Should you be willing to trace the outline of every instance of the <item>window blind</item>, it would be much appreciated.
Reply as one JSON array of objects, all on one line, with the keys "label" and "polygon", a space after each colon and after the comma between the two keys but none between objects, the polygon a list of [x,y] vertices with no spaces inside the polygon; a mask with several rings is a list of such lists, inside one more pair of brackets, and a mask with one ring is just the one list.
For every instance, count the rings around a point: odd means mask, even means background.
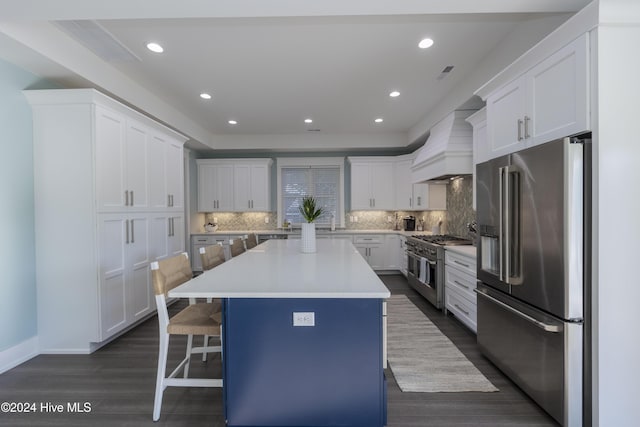
[{"label": "window blind", "polygon": [[330,225],[331,215],[340,212],[340,167],[334,167],[309,166],[310,167],[282,167],[281,172],[281,185],[282,203],[281,210],[283,217],[295,226],[304,222],[299,210],[303,196],[309,195],[315,198],[318,206],[323,208],[323,213],[315,222],[320,225]]}]

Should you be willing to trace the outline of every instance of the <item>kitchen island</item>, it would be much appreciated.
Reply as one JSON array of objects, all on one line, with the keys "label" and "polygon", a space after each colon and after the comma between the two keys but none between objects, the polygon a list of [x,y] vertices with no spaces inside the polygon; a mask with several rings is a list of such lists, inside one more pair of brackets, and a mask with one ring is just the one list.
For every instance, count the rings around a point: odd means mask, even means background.
[{"label": "kitchen island", "polygon": [[224,310],[223,353],[224,398],[225,416],[228,426],[382,426],[386,424],[386,386],[383,369],[383,300],[391,294],[349,240],[320,240],[315,254],[304,254],[299,251],[300,240],[270,240],[174,289],[169,293],[170,297],[222,298]]}]

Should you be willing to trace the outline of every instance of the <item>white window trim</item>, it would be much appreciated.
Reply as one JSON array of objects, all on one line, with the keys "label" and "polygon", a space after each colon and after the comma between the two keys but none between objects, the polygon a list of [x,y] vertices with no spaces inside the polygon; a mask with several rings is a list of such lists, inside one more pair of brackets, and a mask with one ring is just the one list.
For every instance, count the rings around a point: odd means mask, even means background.
[{"label": "white window trim", "polygon": [[345,197],[344,170],[345,157],[314,157],[308,158],[304,157],[296,158],[276,158],[277,170],[277,228],[281,228],[283,223],[282,210],[282,189],[281,184],[282,180],[281,171],[283,167],[297,167],[301,168],[308,167],[335,167],[339,168],[339,198],[342,209],[336,213],[336,227],[345,228]]}]

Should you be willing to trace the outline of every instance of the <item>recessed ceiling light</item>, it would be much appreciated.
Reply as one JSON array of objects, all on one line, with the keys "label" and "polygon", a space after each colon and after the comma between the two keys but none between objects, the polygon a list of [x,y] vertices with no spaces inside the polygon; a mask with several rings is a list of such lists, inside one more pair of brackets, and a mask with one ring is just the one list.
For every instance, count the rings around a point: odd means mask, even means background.
[{"label": "recessed ceiling light", "polygon": [[394,91],[390,92],[389,96],[392,97],[397,97],[401,94],[400,93],[399,91]]},{"label": "recessed ceiling light", "polygon": [[206,99],[207,100],[211,99],[211,95],[207,93],[201,93],[200,96],[202,99]]},{"label": "recessed ceiling light", "polygon": [[418,45],[420,47],[418,48],[425,49],[431,47],[434,43],[434,41],[433,40],[429,38],[425,38],[420,41]]},{"label": "recessed ceiling light", "polygon": [[313,120],[311,118],[308,118],[303,121],[307,124],[309,124],[313,123]]},{"label": "recessed ceiling light", "polygon": [[235,120],[230,120],[227,122],[231,125],[236,125],[238,122]]},{"label": "recessed ceiling light", "polygon": [[383,118],[377,118],[373,121],[376,123],[380,123],[383,122]]},{"label": "recessed ceiling light", "polygon": [[162,46],[157,43],[153,42],[151,42],[147,44],[147,48],[151,51],[157,53],[163,53],[164,50]]}]

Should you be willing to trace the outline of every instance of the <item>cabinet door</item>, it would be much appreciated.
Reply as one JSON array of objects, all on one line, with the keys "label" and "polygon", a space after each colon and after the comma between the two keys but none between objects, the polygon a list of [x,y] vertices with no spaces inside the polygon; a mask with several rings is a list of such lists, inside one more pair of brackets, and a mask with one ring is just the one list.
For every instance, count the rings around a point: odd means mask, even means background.
[{"label": "cabinet door", "polygon": [[395,182],[395,209],[402,210],[412,210],[417,208],[414,207],[413,192],[414,185],[411,182],[411,166],[413,162],[412,160],[404,160],[396,163],[395,174],[396,179]]},{"label": "cabinet door", "polygon": [[251,210],[251,166],[247,165],[235,165],[233,175],[234,179],[233,183],[234,187],[234,211],[247,211]]},{"label": "cabinet door", "polygon": [[216,165],[208,164],[198,164],[198,212],[211,212],[216,210],[216,203],[217,195],[216,188],[217,182],[216,171],[217,173]]},{"label": "cabinet door", "polygon": [[498,157],[525,148],[524,129],[525,105],[526,100],[525,96],[526,88],[524,76],[498,90],[487,98],[487,123],[489,147],[489,154],[491,158]]},{"label": "cabinet door", "polygon": [[266,165],[253,165],[251,168],[250,184],[251,204],[251,210],[258,211],[270,211],[270,190],[269,186],[270,180],[270,168]]},{"label": "cabinet door", "polygon": [[150,236],[149,240],[150,242],[149,257],[151,261],[157,261],[169,257],[169,235],[170,231],[168,221],[168,215],[164,213],[151,214],[150,225]]},{"label": "cabinet door", "polygon": [[104,212],[122,210],[125,205],[125,157],[126,153],[125,136],[125,121],[124,117],[100,106],[96,106],[95,142],[96,160],[96,174],[97,208],[98,212]]},{"label": "cabinet door", "polygon": [[234,211],[234,167],[230,164],[221,164],[216,166],[214,175],[216,206],[215,211]]},{"label": "cabinet door", "polygon": [[367,210],[372,209],[372,203],[370,175],[370,169],[369,164],[361,163],[351,163],[351,210]]},{"label": "cabinet door", "polygon": [[398,253],[400,252],[400,239],[398,235],[387,235],[385,240],[385,244],[384,246],[386,254],[385,255],[385,263],[384,268],[391,270],[399,270],[400,266]]},{"label": "cabinet door", "polygon": [[148,165],[148,144],[149,135],[147,129],[137,122],[127,118],[126,127],[126,180],[125,191],[129,191],[125,198],[126,205],[138,208],[147,208],[149,204],[148,197],[148,178],[149,174]]},{"label": "cabinet door", "polygon": [[184,207],[184,162],[183,149],[182,144],[169,141],[166,146],[167,151],[166,160],[166,179],[167,195],[170,202],[170,208],[178,210],[182,210]]},{"label": "cabinet door", "polygon": [[447,188],[446,184],[414,184],[414,199],[419,210],[447,210],[446,201],[446,193]]},{"label": "cabinet door", "polygon": [[585,34],[560,50],[527,72],[528,116],[527,128],[530,138],[527,145],[531,146],[585,131],[589,129],[588,88],[588,36]]},{"label": "cabinet door", "polygon": [[169,218],[170,226],[170,233],[168,241],[169,251],[169,256],[177,255],[185,251],[185,243],[184,216],[180,215],[176,215]]},{"label": "cabinet door", "polygon": [[372,163],[370,171],[371,183],[371,190],[373,202],[372,208],[375,210],[393,210],[395,202],[394,165],[392,162],[386,162],[382,163]]},{"label": "cabinet door", "polygon": [[126,287],[126,250],[127,218],[121,214],[103,214],[98,217],[99,278],[100,340],[105,340],[126,326],[126,302],[127,298]]},{"label": "cabinet door", "polygon": [[150,220],[148,214],[134,214],[129,216],[129,243],[126,247],[127,259],[127,275],[126,279],[127,292],[129,300],[128,309],[128,323],[136,321],[150,313],[153,308],[152,299],[153,294],[149,264],[149,254]]},{"label": "cabinet door", "polygon": [[166,184],[167,176],[166,154],[167,155],[166,141],[158,135],[154,134],[149,138],[148,161],[149,191],[150,207],[154,209],[165,209],[168,207],[167,186]]},{"label": "cabinet door", "polygon": [[386,269],[387,258],[387,254],[386,249],[384,245],[370,245],[368,248],[369,254],[368,261],[371,266],[373,270],[382,270]]}]

